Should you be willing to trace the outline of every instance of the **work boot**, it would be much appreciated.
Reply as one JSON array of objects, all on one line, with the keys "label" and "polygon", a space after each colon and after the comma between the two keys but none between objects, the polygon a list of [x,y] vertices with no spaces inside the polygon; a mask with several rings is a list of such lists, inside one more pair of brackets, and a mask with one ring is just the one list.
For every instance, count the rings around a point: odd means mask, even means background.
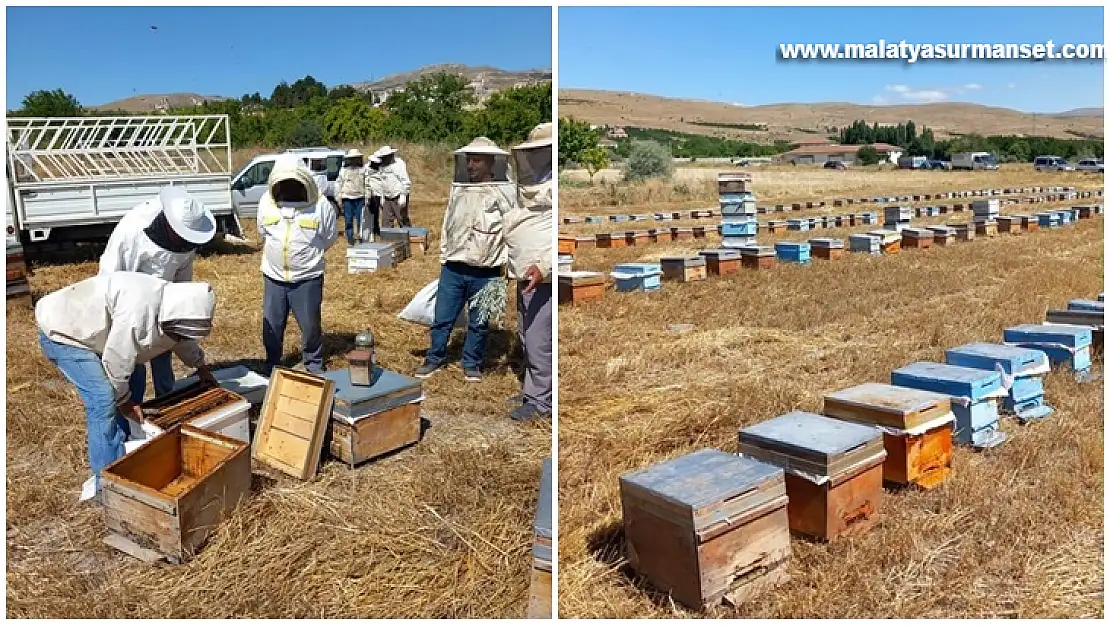
[{"label": "work boot", "polygon": [[549,419],[552,414],[548,411],[543,411],[530,404],[524,404],[510,412],[510,418],[515,421],[520,422],[532,422],[541,419]]},{"label": "work boot", "polygon": [[436,364],[424,363],[415,371],[415,378],[424,379],[429,377],[440,369],[440,365]]},{"label": "work boot", "polygon": [[482,382],[482,374],[478,368],[465,368],[463,369],[465,381],[470,382]]}]

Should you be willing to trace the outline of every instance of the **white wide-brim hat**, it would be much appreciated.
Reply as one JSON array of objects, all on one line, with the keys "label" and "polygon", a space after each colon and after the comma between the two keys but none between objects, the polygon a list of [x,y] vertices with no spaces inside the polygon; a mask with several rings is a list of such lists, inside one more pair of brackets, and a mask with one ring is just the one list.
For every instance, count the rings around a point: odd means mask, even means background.
[{"label": "white wide-brim hat", "polygon": [[352,148],[346,153],[344,158],[347,159],[359,158],[363,158],[364,155],[356,148]]},{"label": "white wide-brim hat", "polygon": [[385,145],[376,150],[373,155],[374,156],[380,159],[380,158],[394,154],[399,151],[395,148],[390,147],[392,146]]},{"label": "white wide-brim hat", "polygon": [[491,140],[485,137],[477,137],[469,144],[455,151],[455,154],[479,154],[507,156],[510,154],[499,147]]},{"label": "white wide-brim hat", "polygon": [[213,214],[206,206],[179,187],[170,186],[162,190],[159,196],[163,213],[174,232],[184,240],[195,245],[205,245],[215,237],[216,225]]},{"label": "white wide-brim hat", "polygon": [[530,133],[525,142],[514,147],[517,150],[525,150],[543,147],[551,147],[553,143],[553,124],[549,122],[537,125]]}]

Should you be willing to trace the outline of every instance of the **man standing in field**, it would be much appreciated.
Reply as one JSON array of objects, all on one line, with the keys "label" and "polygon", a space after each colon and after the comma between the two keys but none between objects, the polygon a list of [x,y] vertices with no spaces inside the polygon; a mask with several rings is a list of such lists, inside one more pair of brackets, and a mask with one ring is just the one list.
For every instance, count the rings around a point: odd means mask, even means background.
[{"label": "man standing in field", "polygon": [[468,307],[468,326],[461,364],[466,381],[481,382],[481,365],[484,357],[489,321],[503,313],[506,304],[502,268],[506,261],[505,245],[502,235],[502,217],[515,203],[515,186],[507,180],[507,153],[485,137],[480,137],[455,152],[455,178],[444,219],[441,237],[441,270],[435,302],[434,321],[431,330],[431,344],[424,361],[415,374],[418,378],[428,378],[444,364],[451,331],[464,307]]},{"label": "man standing in field", "polygon": [[378,157],[380,161],[383,221],[387,227],[394,227],[394,223],[399,227],[412,227],[408,211],[409,198],[411,190],[411,183],[405,162],[396,155],[397,150],[387,145],[375,152],[374,156]]},{"label": "man standing in field", "polygon": [[551,417],[552,377],[552,296],[551,269],[553,217],[552,204],[552,147],[553,125],[545,122],[533,129],[526,142],[512,149],[517,176],[518,205],[504,216],[504,235],[508,259],[508,277],[517,283],[518,336],[524,352],[525,368],[522,393],[519,397],[521,404],[510,413],[511,418],[520,422]]},{"label": "man standing in field", "polygon": [[335,196],[337,201],[342,207],[345,223],[345,233],[349,246],[355,245],[355,232],[360,228],[362,212],[366,200],[365,175],[363,168],[363,156],[359,150],[351,149],[346,154],[343,165],[335,182]]},{"label": "man standing in field", "polygon": [[265,373],[269,376],[282,357],[284,336],[288,316],[291,311],[302,333],[302,357],[305,368],[310,373],[319,374],[323,372],[322,302],[325,253],[337,241],[336,213],[330,203],[321,195],[309,172],[294,158],[281,158],[275,164],[268,181],[268,192],[259,200],[258,227],[264,243],[261,269],[264,281],[263,340],[266,354]]},{"label": "man standing in field", "polygon": [[382,200],[382,179],[381,162],[379,157],[375,154],[370,157],[368,165],[365,170],[365,186],[367,198],[367,208],[364,214],[364,222],[369,222],[369,227],[364,226],[363,232],[369,232],[367,239],[372,242],[380,235],[380,212]]},{"label": "man standing in field", "polygon": [[[190,282],[193,278],[196,250],[213,239],[216,229],[214,217],[204,205],[179,187],[166,187],[157,196],[131,209],[120,221],[113,230],[99,264],[99,275],[107,275],[119,272],[134,272],[146,274],[170,282]],[[175,383],[171,353],[167,351],[150,359],[150,366],[156,398],[173,391]],[[141,361],[130,374],[131,401],[139,405],[144,399],[146,384],[146,366]]]},{"label": "man standing in field", "polygon": [[142,410],[133,395],[131,377],[142,364],[165,354],[176,354],[187,366],[195,368],[199,379],[215,384],[215,379],[206,367],[204,354],[197,342],[211,333],[215,302],[214,293],[208,284],[200,282],[168,282],[149,274],[119,271],[97,275],[45,296],[34,307],[40,346],[44,354],[75,388],[85,407],[88,457],[93,477],[91,495],[99,493],[101,471],[124,455],[128,428],[126,418],[142,423]]}]

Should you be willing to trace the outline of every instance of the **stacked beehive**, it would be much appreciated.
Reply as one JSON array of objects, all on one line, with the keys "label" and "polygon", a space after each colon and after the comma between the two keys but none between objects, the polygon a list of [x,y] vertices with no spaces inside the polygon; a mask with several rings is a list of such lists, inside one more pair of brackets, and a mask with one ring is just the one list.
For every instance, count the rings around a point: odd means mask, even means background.
[{"label": "stacked beehive", "polygon": [[973,213],[973,221],[975,225],[976,235],[991,237],[995,236],[998,231],[999,202],[996,198],[986,200],[977,200],[972,203]]},{"label": "stacked beehive", "polygon": [[357,386],[351,383],[351,374],[348,368],[325,372],[322,376],[334,383],[334,399],[332,407],[330,439],[328,445],[331,455],[353,467],[364,462],[419,442],[421,431],[420,409],[424,398],[421,380],[375,366],[371,372],[371,386]]},{"label": "stacked beehive", "polygon": [[913,208],[906,206],[887,206],[884,210],[884,214],[885,220],[883,225],[883,229],[899,232],[909,227],[913,216]]},{"label": "stacked beehive", "polygon": [[722,236],[722,247],[737,248],[755,243],[758,227],[756,218],[757,212],[755,195],[751,187],[751,175],[746,173],[718,173],[718,181],[719,201],[722,219],[720,231]]},{"label": "stacked beehive", "polygon": [[1003,330],[1003,339],[1006,344],[1035,349],[1045,352],[1052,364],[1063,365],[1070,369],[1078,380],[1083,381],[1089,380],[1091,365],[1090,349],[1092,342],[1092,328],[1085,326],[1062,324],[1025,324]]},{"label": "stacked beehive", "polygon": [[893,385],[950,395],[951,408],[956,417],[955,441],[981,449],[994,447],[1004,442],[1008,437],[1001,431],[997,400],[1005,396],[1001,374],[997,372],[930,362],[916,362],[891,372],[891,381]]},{"label": "stacked beehive", "polygon": [[1003,409],[1024,422],[1049,416],[1054,410],[1044,402],[1044,389],[1041,377],[1049,371],[1048,359],[1045,353],[1038,350],[1011,346],[985,343],[974,343],[946,350],[946,362],[951,365],[992,371],[999,370],[1009,383],[1007,394],[1003,399]]},{"label": "stacked beehive", "polygon": [[662,266],[657,263],[628,263],[616,265],[610,275],[615,281],[616,290],[621,292],[640,291],[655,291],[661,289]]}]

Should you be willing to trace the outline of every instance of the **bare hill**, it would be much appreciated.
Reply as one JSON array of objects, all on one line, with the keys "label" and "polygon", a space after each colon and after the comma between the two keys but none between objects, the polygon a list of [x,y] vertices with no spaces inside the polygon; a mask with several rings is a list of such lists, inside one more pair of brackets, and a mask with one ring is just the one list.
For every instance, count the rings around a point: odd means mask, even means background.
[{"label": "bare hill", "polygon": [[389,91],[399,89],[411,82],[430,75],[443,72],[457,74],[471,82],[482,85],[486,90],[495,91],[510,88],[519,84],[530,84],[552,80],[552,72],[548,69],[538,69],[518,71],[509,71],[487,66],[475,67],[459,64],[437,64],[424,67],[417,70],[391,75],[379,80],[352,84],[358,90]]},{"label": "bare hill", "polygon": [[1102,118],[1104,114],[1104,109],[1101,107],[1093,107],[1089,108],[1082,108],[1074,109],[1057,114],[1056,117],[1095,117]]},{"label": "bare hill", "polygon": [[130,113],[154,112],[167,108],[172,108],[196,106],[208,101],[222,101],[228,98],[221,96],[202,95],[190,93],[175,93],[173,94],[151,94],[139,95],[93,107],[88,108],[93,111],[117,111],[121,110]]},{"label": "bare hill", "polygon": [[[755,106],[739,106],[722,103],[668,98],[650,95],[591,90],[559,89],[559,116],[571,116],[595,124],[658,128],[697,134],[735,137],[751,141],[768,142],[778,139],[794,141],[824,137],[826,128],[846,126],[861,118],[869,123],[894,124],[910,120],[933,129],[938,138],[960,134],[1006,135],[1018,134],[1073,138],[1077,135],[1105,136],[1100,108],[1097,116],[1077,115],[1034,115],[1013,110],[968,103],[950,103],[892,106],[870,106],[847,103],[796,103]],[[739,129],[735,125],[763,125],[766,129]]]}]

